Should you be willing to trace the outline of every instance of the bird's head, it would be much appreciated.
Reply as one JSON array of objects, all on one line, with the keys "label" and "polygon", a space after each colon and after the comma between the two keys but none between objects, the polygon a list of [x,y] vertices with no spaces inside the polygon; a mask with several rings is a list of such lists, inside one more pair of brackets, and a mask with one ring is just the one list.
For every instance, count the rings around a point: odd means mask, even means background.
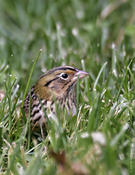
[{"label": "bird's head", "polygon": [[78,78],[81,79],[89,75],[88,74],[88,73],[77,69],[69,66],[60,66],[62,67],[57,67],[49,71],[40,77],[40,78],[37,82],[35,86],[35,91],[38,96],[43,99],[51,100],[54,95],[57,98],[61,98],[66,95],[66,93],[72,89],[76,83]]}]

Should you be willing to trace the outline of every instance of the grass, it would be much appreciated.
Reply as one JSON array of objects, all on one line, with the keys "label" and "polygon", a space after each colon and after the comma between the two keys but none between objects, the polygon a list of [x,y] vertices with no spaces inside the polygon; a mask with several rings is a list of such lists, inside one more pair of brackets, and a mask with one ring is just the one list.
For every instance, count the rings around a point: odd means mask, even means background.
[{"label": "grass", "polygon": [[[134,0],[122,0],[118,2],[115,0],[106,1],[86,0],[72,0],[46,1],[26,0],[22,1],[18,0],[0,1],[0,93],[6,95],[0,103],[0,174],[13,174],[17,175],[28,174],[37,175],[50,174],[62,174],[69,175],[76,174],[121,175],[134,175],[135,171],[135,82],[134,74],[135,70],[135,24],[135,14],[134,10],[135,4]],[[21,105],[27,90],[38,79],[39,75],[53,67],[61,65],[71,65],[89,72],[90,76],[83,81],[80,81],[77,90],[78,112],[75,117],[64,119],[59,110],[58,120],[49,122],[47,138],[44,140],[31,142],[31,132],[28,123],[21,112]],[[40,48],[42,51],[38,59]]]}]

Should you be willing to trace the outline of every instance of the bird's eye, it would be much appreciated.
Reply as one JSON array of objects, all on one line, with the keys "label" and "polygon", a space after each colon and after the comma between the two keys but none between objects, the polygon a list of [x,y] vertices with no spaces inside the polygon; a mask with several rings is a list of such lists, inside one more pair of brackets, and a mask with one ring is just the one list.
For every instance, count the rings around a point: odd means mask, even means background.
[{"label": "bird's eye", "polygon": [[61,76],[62,79],[67,79],[68,78],[68,74],[64,73],[62,73]]}]

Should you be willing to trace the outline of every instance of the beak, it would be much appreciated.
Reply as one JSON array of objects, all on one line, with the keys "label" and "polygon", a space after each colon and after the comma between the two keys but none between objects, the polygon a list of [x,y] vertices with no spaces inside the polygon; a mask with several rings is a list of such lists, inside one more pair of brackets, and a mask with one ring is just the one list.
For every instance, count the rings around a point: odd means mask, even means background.
[{"label": "beak", "polygon": [[78,70],[74,77],[74,81],[76,81],[79,76],[79,79],[81,79],[89,75],[88,73],[84,71]]}]

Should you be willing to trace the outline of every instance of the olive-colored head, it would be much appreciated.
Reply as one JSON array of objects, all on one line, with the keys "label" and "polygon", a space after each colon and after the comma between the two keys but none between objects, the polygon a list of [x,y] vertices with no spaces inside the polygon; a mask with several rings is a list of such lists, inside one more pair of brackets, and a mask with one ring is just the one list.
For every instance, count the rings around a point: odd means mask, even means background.
[{"label": "olive-colored head", "polygon": [[49,71],[43,75],[42,75],[38,81],[35,86],[35,91],[38,96],[43,99],[50,100],[52,100],[53,95],[54,96],[57,98],[63,98],[63,96],[65,96],[68,91],[70,91],[75,84],[77,80],[78,76],[81,79],[89,75],[88,74],[88,73],[77,69],[69,66],[60,66],[62,67],[57,67]]}]

